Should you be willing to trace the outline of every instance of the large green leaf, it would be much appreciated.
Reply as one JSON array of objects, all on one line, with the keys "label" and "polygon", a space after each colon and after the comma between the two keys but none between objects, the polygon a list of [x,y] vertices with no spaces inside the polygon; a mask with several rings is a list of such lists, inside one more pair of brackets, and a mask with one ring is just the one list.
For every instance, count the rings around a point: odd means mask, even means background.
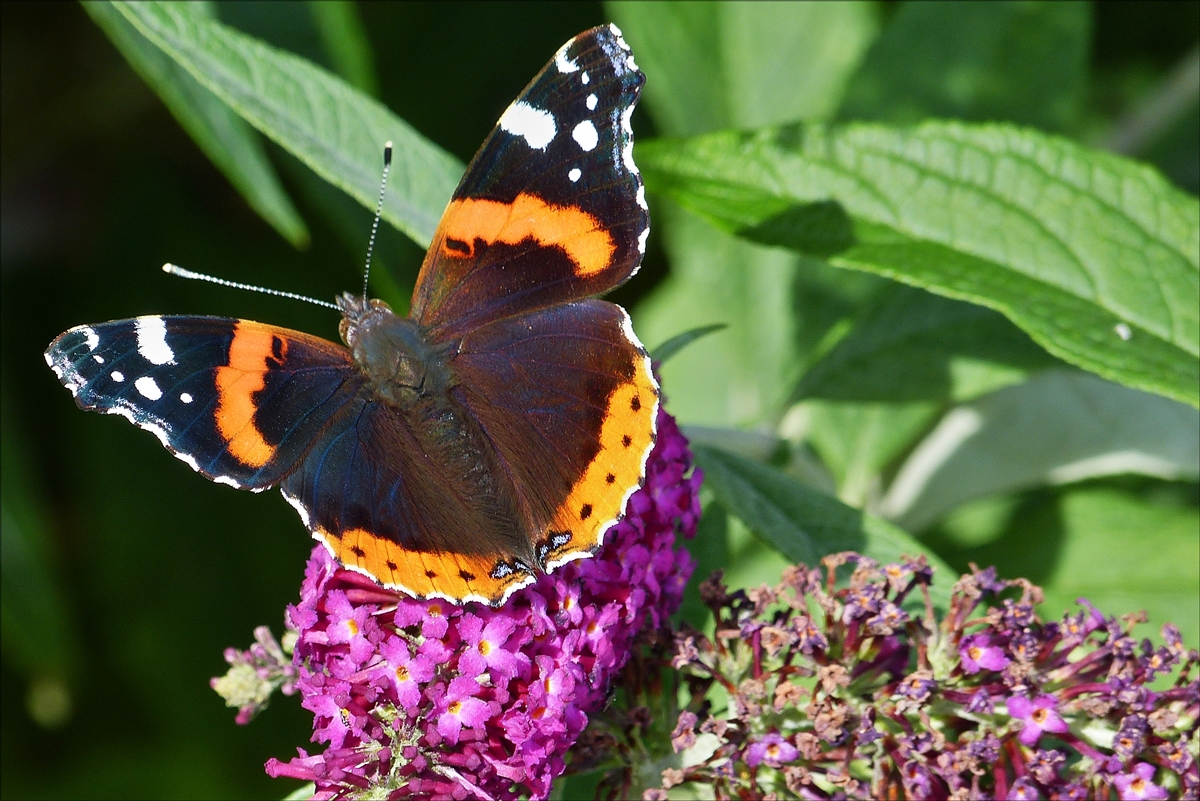
[{"label": "large green leaf", "polygon": [[655,230],[659,232],[671,264],[672,274],[632,311],[637,329],[644,342],[666,341],[683,327],[725,323],[728,329],[685,350],[661,368],[663,385],[673,414],[685,422],[711,425],[754,425],[770,419],[787,395],[794,380],[789,374],[796,360],[791,295],[797,261],[791,254],[743,243],[677,207],[662,205],[655,208]]},{"label": "large green leaf", "polygon": [[1115,615],[1147,610],[1152,626],[1141,629],[1143,636],[1156,633],[1166,621],[1179,625],[1189,645],[1200,637],[1200,547],[1200,517],[1195,484],[1175,484],[1146,480],[1110,480],[1035,492],[1000,504],[976,503],[977,511],[989,517],[987,506],[999,513],[997,521],[983,521],[987,540],[957,524],[939,529],[940,548],[955,565],[994,565],[1005,578],[1027,577],[1045,588],[1044,616],[1051,620],[1076,609],[1075,600],[1084,596],[1106,614]]},{"label": "large green leaf", "polygon": [[836,127],[794,125],[749,133],[723,132],[687,140],[644,143],[637,154],[649,187],[745,237],[827,257],[835,265],[878,273],[950,297],[975,302],[1001,311],[1055,356],[1120,382],[1200,406],[1200,203],[1171,186],[1150,168],[1058,138],[1008,126],[931,122],[905,129],[865,124]]},{"label": "large green leaf", "polygon": [[379,97],[378,80],[375,73],[373,52],[362,20],[356,5],[348,0],[310,0],[309,5],[315,26],[321,38],[324,49],[335,69],[346,81],[371,97]]},{"label": "large green leaf", "polygon": [[966,400],[1025,379],[1031,372],[1061,364],[999,313],[978,305],[950,299],[912,287],[897,286],[855,321],[854,327],[805,372],[796,391],[796,396],[859,401]]},{"label": "large green leaf", "polygon": [[[298,247],[306,246],[309,240],[308,230],[281,184],[257,133],[226,105],[147,39],[109,3],[83,2],[84,9],[101,28],[134,69],[156,93],[179,123],[256,212],[292,244]],[[202,16],[204,5],[198,5],[196,13]]]},{"label": "large green leaf", "polygon": [[623,31],[647,76],[646,104],[661,132],[671,135],[690,135],[732,126],[758,126],[800,119],[829,118],[840,104],[845,85],[877,31],[875,10],[865,3],[675,2],[606,3],[606,10]]},{"label": "large green leaf", "polygon": [[940,405],[929,402],[888,403],[808,401],[801,406],[809,419],[805,438],[834,476],[840,500],[857,508],[864,508],[881,494],[882,488],[879,476],[887,466],[897,459],[936,418]]},{"label": "large green leaf", "polygon": [[930,117],[952,117],[975,121],[1004,120],[1055,131],[1070,131],[1077,126],[1087,86],[1092,7],[1086,3],[1036,2],[943,3],[939,2],[902,2],[849,85],[840,117],[911,123]]},{"label": "large green leaf", "polygon": [[463,169],[463,165],[376,101],[308,61],[276,49],[198,13],[187,3],[119,3],[113,5],[142,33],[204,86],[250,123],[326,179],[371,209],[376,205],[384,142],[393,141],[394,157],[383,217],[424,247],[428,243]]},{"label": "large green leaf", "polygon": [[1200,478],[1200,412],[1184,404],[1112,383],[1076,370],[1050,370],[1016,386],[1009,387],[953,409],[921,443],[901,467],[880,507],[882,512],[910,530],[919,531],[954,508],[972,499],[1050,484],[1062,484],[1105,475],[1140,474],[1172,479]]},{"label": "large green leaf", "polygon": [[1042,610],[1051,619],[1072,608],[1077,597],[1085,597],[1107,614],[1116,615],[1146,610],[1155,633],[1166,622],[1177,623],[1189,645],[1200,639],[1200,538],[1200,512],[1195,505],[1151,503],[1132,494],[1108,487],[1089,487],[1065,494],[1057,503],[1056,525],[1063,529],[1052,572],[1042,581],[1046,595]]},{"label": "large green leaf", "polygon": [[[889,523],[843,504],[834,498],[811,490],[787,475],[767,466],[714,448],[694,446],[696,463],[704,470],[706,485],[712,489],[721,504],[792,562],[816,565],[822,556],[846,550],[863,553],[881,562],[895,562],[905,555],[925,554],[942,578],[952,578],[950,568],[938,557],[902,530]],[[945,602],[951,581],[944,581],[937,599]]]},{"label": "large green leaf", "polygon": [[[612,3],[605,7],[623,31],[647,77],[644,105],[661,131],[679,136],[723,128],[829,116],[840,102],[842,89],[877,28],[873,8],[858,4],[697,3]],[[637,328],[646,341],[663,341],[686,326],[726,322],[730,330],[685,351],[663,368],[663,381],[674,413],[687,422],[714,425],[749,425],[774,422],[796,373],[798,331],[793,306],[800,260],[793,254],[740,241],[673,207],[656,204],[653,217],[671,265],[671,276],[633,311]]]}]

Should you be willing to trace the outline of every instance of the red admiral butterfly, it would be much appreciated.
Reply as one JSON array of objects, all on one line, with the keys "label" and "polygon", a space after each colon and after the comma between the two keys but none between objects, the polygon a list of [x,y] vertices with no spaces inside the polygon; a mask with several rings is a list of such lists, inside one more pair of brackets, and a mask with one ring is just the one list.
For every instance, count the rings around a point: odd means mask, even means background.
[{"label": "red admiral butterfly", "polygon": [[312,533],[343,565],[416,597],[498,604],[541,572],[594,553],[640,483],[655,436],[658,390],[648,357],[621,307],[592,297],[616,287],[637,272],[650,225],[641,180],[632,158],[630,118],[644,79],[618,29],[610,25],[585,32],[565,44],[502,116],[467,169],[441,220],[418,276],[409,318],[399,318],[383,302],[345,294],[338,298],[343,346],[307,334],[245,320],[199,316],[150,316],[73,328],[50,343],[45,359],[82,408],[120,415],[155,434],[172,453],[214,481],[256,492],[278,486]]}]

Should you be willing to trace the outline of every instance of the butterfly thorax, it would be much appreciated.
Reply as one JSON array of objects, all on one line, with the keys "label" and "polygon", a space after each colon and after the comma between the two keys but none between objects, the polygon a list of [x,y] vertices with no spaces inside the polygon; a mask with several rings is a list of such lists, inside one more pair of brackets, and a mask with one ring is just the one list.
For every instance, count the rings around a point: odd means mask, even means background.
[{"label": "butterfly thorax", "polygon": [[345,293],[337,301],[343,315],[340,331],[343,340],[351,350],[354,359],[366,375],[378,397],[403,411],[411,410],[425,399],[444,397],[453,382],[451,371],[447,365],[444,351],[431,342],[420,324],[411,319],[398,317],[384,301],[358,297]]},{"label": "butterfly thorax", "polygon": [[[444,504],[455,497],[460,513],[455,519],[467,518],[465,527],[460,526],[455,546],[462,553],[482,552],[499,544],[503,554],[534,564],[533,555],[511,487],[497,477],[503,475],[487,437],[451,392],[456,382],[444,347],[437,347],[417,321],[397,316],[382,300],[368,300],[344,293],[337,301],[343,315],[340,334],[368,380],[367,392],[399,412],[420,453],[433,458],[425,467],[439,472],[431,481],[440,491],[431,501]],[[472,541],[466,530],[487,533]]]}]

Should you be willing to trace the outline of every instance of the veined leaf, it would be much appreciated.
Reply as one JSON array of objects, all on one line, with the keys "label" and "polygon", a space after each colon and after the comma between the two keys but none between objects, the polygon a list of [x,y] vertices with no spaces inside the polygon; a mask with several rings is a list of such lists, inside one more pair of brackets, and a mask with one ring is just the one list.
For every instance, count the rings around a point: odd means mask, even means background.
[{"label": "veined leaf", "polygon": [[794,125],[749,133],[723,132],[687,140],[642,143],[637,156],[649,186],[743,237],[829,257],[832,264],[873,272],[955,298],[998,309],[1055,356],[1116,381],[1200,406],[1200,205],[1149,168],[1054,137],[1009,126],[931,122],[909,129],[866,124],[835,127]]},{"label": "veined leaf", "polygon": [[[305,247],[309,241],[309,234],[306,226],[284,189],[256,132],[225,104],[146,38],[108,2],[83,2],[84,9],[101,28],[134,69],[160,98],[183,128],[257,213],[295,247]],[[204,6],[198,6],[195,13],[202,16]]]},{"label": "veined leaf", "polygon": [[1023,380],[1032,372],[1062,364],[1029,339],[1027,335],[995,311],[979,305],[954,300],[911,287],[899,286],[866,311],[849,331],[803,374],[795,396],[857,401],[966,400]]},{"label": "veined leaf", "polygon": [[[644,106],[661,131],[677,136],[733,127],[830,116],[840,103],[843,87],[878,28],[873,7],[861,4],[721,3],[611,3],[605,7],[627,38],[647,76]],[[678,332],[684,320],[688,326],[726,321],[730,331],[692,347],[663,367],[663,382],[676,414],[686,422],[717,426],[760,424],[777,418],[795,377],[797,358],[797,329],[793,304],[801,259],[788,251],[761,247],[733,237],[666,203],[653,208],[655,223],[671,265],[671,276],[632,312],[638,329],[648,341],[664,340]]]},{"label": "veined leaf", "polygon": [[372,49],[356,5],[348,0],[310,0],[309,7],[326,53],[338,73],[349,83],[372,97],[378,97],[379,91],[374,66]]},{"label": "veined leaf", "polygon": [[1181,403],[1112,383],[1075,370],[1052,370],[953,409],[917,447],[901,467],[880,507],[884,514],[917,532],[969,500],[1049,484],[1064,484],[1104,475],[1139,474],[1169,479],[1194,479],[1200,476],[1200,412]]},{"label": "veined leaf", "polygon": [[[816,565],[822,556],[845,550],[858,551],[883,563],[898,561],[904,555],[925,554],[942,579],[953,579],[953,572],[942,560],[905,532],[891,524],[845,505],[833,498],[810,489],[775,469],[714,448],[696,445],[693,449],[697,463],[704,471],[706,484],[711,487],[720,503],[792,562]],[[948,600],[950,581],[935,582],[935,600],[943,604]]]},{"label": "veined leaf", "polygon": [[309,61],[279,50],[197,13],[186,3],[118,3],[113,5],[144,35],[241,116],[329,181],[371,209],[376,205],[384,141],[393,141],[394,160],[382,217],[420,244],[426,247],[464,167],[456,158],[434,145],[382,105]]}]

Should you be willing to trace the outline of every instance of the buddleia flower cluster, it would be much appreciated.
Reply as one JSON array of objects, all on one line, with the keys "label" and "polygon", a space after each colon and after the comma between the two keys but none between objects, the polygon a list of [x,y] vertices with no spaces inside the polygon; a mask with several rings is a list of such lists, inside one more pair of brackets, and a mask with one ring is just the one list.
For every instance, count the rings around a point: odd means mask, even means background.
[{"label": "buddleia flower cluster", "polygon": [[646,482],[630,497],[624,518],[607,532],[601,550],[592,558],[571,562],[516,593],[499,609],[472,602],[461,606],[438,600],[419,601],[386,591],[363,576],[340,568],[321,545],[312,552],[298,603],[286,613],[293,658],[285,662],[261,643],[249,652],[226,655],[240,680],[223,685],[242,722],[261,708],[270,689],[285,683],[300,693],[303,706],[314,714],[314,739],[325,749],[267,763],[267,774],[313,782],[319,799],[350,797],[488,799],[545,798],[565,766],[564,757],[608,697],[612,681],[641,639],[663,629],[679,604],[694,565],[686,551],[676,548],[678,534],[693,536],[700,511],[698,493],[702,477],[672,417],[659,410],[657,440],[648,460]]},{"label": "buddleia flower cluster", "polygon": [[671,789],[693,782],[714,798],[1063,799],[1157,799],[1198,797],[1197,718],[1200,708],[1196,650],[1185,649],[1176,626],[1164,625],[1160,647],[1133,634],[1144,615],[1114,619],[1080,598],[1081,610],[1056,621],[1041,621],[1034,611],[1043,596],[1028,580],[1000,581],[993,569],[973,570],[955,583],[944,613],[935,612],[930,593],[932,571],[922,558],[884,566],[857,554],[843,553],[824,558],[822,568],[790,567],[778,586],[730,593],[718,575],[702,584],[702,596],[715,617],[714,637],[687,630],[676,635],[674,662],[687,684],[692,702],[679,714],[672,738],[679,766],[661,771],[661,785],[645,791],[645,799],[666,799]]}]

